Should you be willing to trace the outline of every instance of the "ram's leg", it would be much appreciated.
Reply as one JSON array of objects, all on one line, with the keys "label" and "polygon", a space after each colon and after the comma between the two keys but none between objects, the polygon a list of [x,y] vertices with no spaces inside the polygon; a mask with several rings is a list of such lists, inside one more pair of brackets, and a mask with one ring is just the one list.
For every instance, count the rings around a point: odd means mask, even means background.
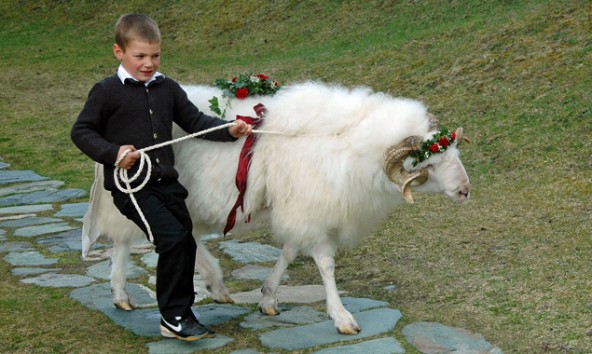
[{"label": "ram's leg", "polygon": [[313,250],[312,255],[321,275],[326,293],[327,314],[333,319],[338,333],[343,334],[356,334],[362,330],[351,313],[345,309],[339,296],[334,275],[335,266],[334,255],[335,252],[333,247],[328,246],[326,247],[317,247]]},{"label": "ram's leg", "polygon": [[129,311],[134,309],[134,305],[132,303],[127,291],[126,277],[130,251],[130,242],[123,242],[115,241],[113,245],[111,260],[111,289],[113,302],[116,307],[123,310]]},{"label": "ram's leg", "polygon": [[198,239],[196,239],[197,248],[196,255],[196,262],[195,267],[206,284],[207,289],[212,295],[213,300],[218,303],[234,303],[234,300],[230,296],[230,294],[223,281],[223,273],[220,267],[218,259],[212,256],[206,246]]},{"label": "ram's leg", "polygon": [[298,251],[296,247],[285,244],[283,247],[282,252],[274,267],[272,272],[263,285],[262,290],[263,298],[259,304],[259,311],[264,314],[269,315],[278,315],[279,311],[277,305],[277,290],[283,274],[291,262],[296,258]]}]

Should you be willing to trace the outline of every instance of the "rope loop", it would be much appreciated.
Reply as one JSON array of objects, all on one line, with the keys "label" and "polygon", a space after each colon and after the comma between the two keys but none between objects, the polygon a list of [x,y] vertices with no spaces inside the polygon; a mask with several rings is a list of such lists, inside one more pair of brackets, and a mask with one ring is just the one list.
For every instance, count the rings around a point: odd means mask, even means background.
[{"label": "rope loop", "polygon": [[[149,156],[143,151],[139,150],[138,151],[140,155],[139,161],[140,160],[138,168],[136,172],[133,176],[129,177],[128,175],[128,171],[117,165],[114,171],[114,179],[116,187],[122,192],[128,194],[136,193],[145,187],[149,180],[151,175],[152,169],[152,163]],[[144,165],[148,166],[147,167],[147,171],[143,181],[139,185],[134,188],[130,187],[132,183],[136,182],[144,170]],[[127,149],[122,155],[127,155],[131,150]],[[124,183],[125,187],[121,185],[120,181]]]}]

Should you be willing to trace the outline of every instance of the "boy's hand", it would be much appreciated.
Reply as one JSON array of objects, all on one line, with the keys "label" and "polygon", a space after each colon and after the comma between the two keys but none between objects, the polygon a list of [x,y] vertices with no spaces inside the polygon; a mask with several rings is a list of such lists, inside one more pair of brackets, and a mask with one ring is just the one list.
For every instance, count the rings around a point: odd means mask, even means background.
[{"label": "boy's hand", "polygon": [[235,120],[236,125],[229,127],[229,134],[235,138],[239,138],[243,136],[247,136],[251,134],[252,132],[252,125],[248,124],[242,120]]},{"label": "boy's hand", "polygon": [[136,148],[132,145],[123,145],[125,146],[121,146],[118,152],[118,161],[122,154],[124,154],[127,149],[131,150],[131,152],[127,153],[119,163],[118,166],[124,169],[128,170],[133,167],[136,161],[140,158],[140,153],[136,152]]}]

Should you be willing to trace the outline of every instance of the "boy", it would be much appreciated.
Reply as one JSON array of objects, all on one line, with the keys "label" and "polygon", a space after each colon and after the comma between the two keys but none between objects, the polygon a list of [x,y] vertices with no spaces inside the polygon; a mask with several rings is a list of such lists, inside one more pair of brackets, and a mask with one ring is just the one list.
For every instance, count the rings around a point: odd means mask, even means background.
[{"label": "boy", "polygon": [[[159,73],[161,36],[158,26],[152,18],[143,14],[128,14],[120,17],[115,26],[116,37],[113,51],[117,59],[121,62],[116,75],[108,77],[93,86],[84,107],[72,128],[71,137],[78,148],[94,160],[104,165],[105,188],[111,192],[115,205],[126,217],[134,222],[147,234],[146,228],[128,195],[118,190],[115,186],[113,172],[116,164],[133,175],[137,168],[135,164],[140,155],[136,150],[172,139],[172,123],[176,123],[187,132],[191,133],[228,123],[226,121],[208,116],[199,111],[188,99],[186,94],[175,81]],[[156,272],[156,294],[161,316],[160,327],[163,336],[189,341],[215,336],[215,333],[198,322],[191,309],[195,297],[193,280],[196,251],[196,244],[192,235],[192,222],[185,204],[187,191],[177,180],[178,174],[174,167],[173,149],[169,145],[147,152],[154,166],[148,184],[134,195],[153,233],[155,249],[159,256]],[[251,133],[252,126],[238,120],[236,125],[209,133],[203,138],[218,141],[232,141]]]}]

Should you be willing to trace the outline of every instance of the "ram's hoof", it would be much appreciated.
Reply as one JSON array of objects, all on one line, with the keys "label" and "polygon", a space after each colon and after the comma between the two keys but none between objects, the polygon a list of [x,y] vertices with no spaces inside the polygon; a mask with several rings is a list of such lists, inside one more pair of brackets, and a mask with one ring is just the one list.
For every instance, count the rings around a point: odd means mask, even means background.
[{"label": "ram's hoof", "polygon": [[340,334],[347,335],[355,335],[357,334],[362,330],[358,327],[347,327],[345,328],[336,328],[338,333]]},{"label": "ram's hoof", "polygon": [[230,296],[226,296],[226,295],[218,299],[214,299],[214,302],[221,304],[234,304],[235,302]]},{"label": "ram's hoof", "polygon": [[280,314],[279,310],[277,308],[273,307],[264,307],[260,305],[259,308],[259,312],[266,315],[271,316],[276,316]]},{"label": "ram's hoof", "polygon": [[130,304],[130,303],[121,301],[123,302],[114,302],[114,305],[119,309],[127,311],[132,311],[135,307]]}]

